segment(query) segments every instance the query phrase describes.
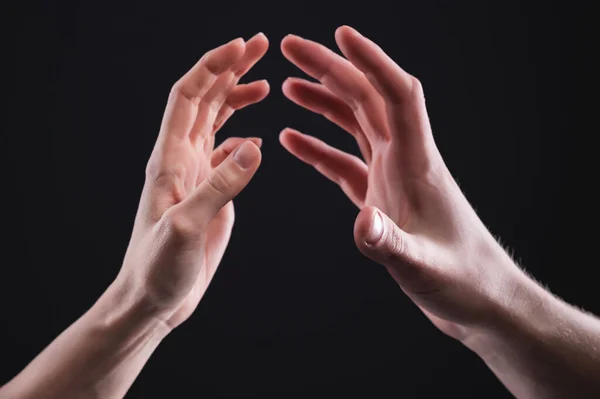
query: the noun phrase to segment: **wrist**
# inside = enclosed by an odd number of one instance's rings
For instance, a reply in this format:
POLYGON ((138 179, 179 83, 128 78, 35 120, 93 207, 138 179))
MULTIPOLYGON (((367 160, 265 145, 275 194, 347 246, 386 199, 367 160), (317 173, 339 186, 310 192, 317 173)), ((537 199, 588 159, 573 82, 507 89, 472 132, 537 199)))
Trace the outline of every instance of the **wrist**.
POLYGON ((598 344, 600 335, 600 320, 591 315, 577 309, 563 301, 544 288, 515 266, 517 272, 512 276, 503 300, 498 302, 495 314, 490 318, 491 322, 472 330, 462 342, 479 356, 516 397, 536 398, 541 397, 571 397, 573 393, 577 392, 586 397, 583 393, 594 393, 589 397, 595 397, 599 394, 597 380, 600 370, 600 348, 598 344))
POLYGON ((528 342, 542 340, 552 329, 552 313, 558 300, 529 277, 514 264, 508 270, 501 282, 492 300, 493 304, 491 313, 482 324, 471 328, 462 343, 485 360, 494 356, 498 346, 502 343, 518 340, 524 345, 528 342))
POLYGON ((138 293, 131 284, 123 279, 117 278, 100 297, 88 313, 93 319, 98 327, 117 336, 121 336, 125 339, 137 337, 141 335, 154 340, 162 340, 172 330, 164 323, 162 315, 163 311, 155 306, 147 297, 138 293))

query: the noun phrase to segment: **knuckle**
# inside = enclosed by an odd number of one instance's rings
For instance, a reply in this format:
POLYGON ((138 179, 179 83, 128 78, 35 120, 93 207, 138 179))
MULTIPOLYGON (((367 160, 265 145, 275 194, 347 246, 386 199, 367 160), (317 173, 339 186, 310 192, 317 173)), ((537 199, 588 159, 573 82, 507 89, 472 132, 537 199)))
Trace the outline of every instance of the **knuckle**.
POLYGON ((405 253, 405 244, 404 240, 402 236, 397 229, 392 229, 391 233, 388 236, 387 241, 387 245, 389 249, 389 255, 392 259, 396 259, 402 258, 405 253))
POLYGON ((396 230, 389 236, 387 245, 389 249, 388 256, 388 260, 393 274, 400 280, 414 288, 418 288, 418 291, 425 291, 425 284, 432 279, 433 270, 430 264, 421 257, 418 250, 414 248, 414 243, 408 244, 405 238, 401 232, 396 230))
POLYGON ((175 99, 177 98, 184 99, 196 105, 200 102, 200 97, 194 94, 193 86, 194 86, 193 82, 187 83, 185 80, 185 76, 172 85, 169 95, 169 99, 175 99))
POLYGON ((162 161, 155 159, 151 159, 146 166, 145 172, 146 182, 158 185, 168 184, 169 185, 178 185, 178 183, 184 181, 186 176, 186 169, 184 165, 180 164, 166 166, 162 161))
POLYGON ((161 168, 161 166, 159 162, 158 162, 154 159, 150 159, 147 164, 145 170, 145 175, 147 179, 147 180, 151 180, 153 181, 157 179, 160 174, 161 168))
POLYGON ((401 268, 405 273, 414 274, 420 274, 422 270, 420 264, 415 257, 413 252, 407 243, 403 233, 398 228, 393 228, 383 240, 383 246, 385 249, 383 255, 387 263, 401 268))
POLYGON ((208 175, 206 181, 210 188, 220 195, 226 195, 230 190, 231 185, 219 170, 215 169, 213 172, 208 175))
POLYGON ((167 235, 172 238, 179 239, 188 239, 196 235, 198 228, 194 224, 191 219, 187 217, 184 213, 179 210, 173 210, 173 208, 163 214, 162 221, 162 226, 166 231, 167 235))
POLYGON ((175 97, 181 95, 183 90, 183 84, 181 80, 178 80, 171 86, 170 93, 169 93, 171 97, 175 97))
POLYGON ((422 82, 417 78, 411 75, 410 80, 410 88, 411 97, 414 99, 419 99, 424 96, 423 95, 424 92, 422 82))
POLYGON ((356 112, 368 102, 370 97, 371 97, 371 93, 365 88, 361 87, 356 89, 347 103, 352 110, 356 112))
POLYGON ((317 71, 316 75, 316 79, 322 82, 330 77, 331 71, 334 62, 335 61, 332 60, 328 61, 326 65, 324 65, 321 69, 317 71))

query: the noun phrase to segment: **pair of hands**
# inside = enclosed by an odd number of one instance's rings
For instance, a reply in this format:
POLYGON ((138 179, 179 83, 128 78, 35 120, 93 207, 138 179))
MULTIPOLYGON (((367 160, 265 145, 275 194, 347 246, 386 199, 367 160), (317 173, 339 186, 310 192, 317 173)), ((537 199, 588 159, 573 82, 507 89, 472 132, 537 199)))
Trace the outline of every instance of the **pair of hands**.
MULTIPOLYGON (((295 103, 324 116, 355 137, 363 159, 329 146, 320 140, 291 129, 285 129, 280 136, 281 143, 288 151, 339 185, 360 211, 356 220, 354 235, 357 246, 365 255, 386 267, 404 291, 443 332, 460 340, 464 340, 472 328, 485 327, 499 310, 517 268, 476 215, 447 169, 435 144, 427 115, 422 87, 418 80, 403 70, 378 46, 352 28, 344 26, 336 30, 335 39, 345 58, 317 43, 292 35, 283 38, 281 49, 287 59, 319 82, 290 77, 283 85, 283 93, 295 103)), ((159 320, 172 330, 191 315, 208 287, 226 248, 234 221, 233 199, 250 181, 261 161, 260 139, 231 137, 214 149, 214 135, 235 111, 264 99, 270 90, 267 81, 238 84, 239 80, 268 50, 268 40, 262 33, 245 42, 241 37, 209 52, 172 87, 157 142, 146 168, 146 180, 130 244, 121 270, 116 281, 159 320)))
MULTIPOLYGON (((362 154, 362 159, 335 149, 315 138, 290 129, 283 130, 279 139, 287 150, 338 184, 360 210, 354 230, 356 245, 367 256, 386 267, 403 290, 441 331, 455 338, 479 355, 515 396, 531 398, 600 397, 600 320, 558 299, 526 275, 492 237, 458 188, 434 143, 420 83, 394 63, 380 47, 347 26, 336 30, 336 40, 345 58, 318 44, 295 36, 286 36, 281 45, 284 56, 320 83, 290 78, 283 85, 284 94, 297 104, 324 116, 354 136, 362 154)), ((267 52, 268 40, 261 33, 246 42, 240 38, 209 52, 173 86, 155 147, 146 168, 147 175, 130 243, 121 271, 99 300, 45 349, 16 377, 0 388, 1 398, 114 398, 123 397, 154 350, 168 333, 191 315, 206 291, 227 246, 234 220, 232 199, 247 185, 261 163, 260 138, 230 138, 214 149, 214 134, 236 110, 264 99, 270 89, 266 81, 238 84, 239 79, 267 52)))

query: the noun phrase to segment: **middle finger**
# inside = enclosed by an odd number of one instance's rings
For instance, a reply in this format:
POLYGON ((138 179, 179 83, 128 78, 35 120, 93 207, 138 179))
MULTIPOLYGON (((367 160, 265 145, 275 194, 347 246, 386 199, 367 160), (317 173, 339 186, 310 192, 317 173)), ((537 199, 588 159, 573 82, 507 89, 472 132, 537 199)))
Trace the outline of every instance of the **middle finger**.
POLYGON ((204 96, 198 106, 198 113, 190 137, 193 141, 199 137, 214 133, 213 128, 216 119, 219 114, 228 113, 226 100, 229 95, 241 78, 245 74, 263 57, 268 48, 268 40, 263 33, 259 33, 246 42, 245 50, 244 54, 238 62, 231 69, 220 76, 209 90, 204 96))
POLYGON ((354 112, 368 139, 372 140, 389 137, 388 129, 385 117, 385 104, 383 100, 362 72, 360 71, 347 60, 321 44, 292 35, 288 35, 282 40, 281 49, 286 58, 306 73, 317 80, 347 103, 354 112))

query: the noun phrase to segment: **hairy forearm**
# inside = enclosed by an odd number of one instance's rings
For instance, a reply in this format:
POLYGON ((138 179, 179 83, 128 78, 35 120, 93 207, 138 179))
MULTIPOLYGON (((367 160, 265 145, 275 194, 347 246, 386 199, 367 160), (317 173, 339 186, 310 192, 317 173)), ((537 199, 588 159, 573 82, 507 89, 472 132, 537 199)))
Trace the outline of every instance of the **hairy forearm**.
POLYGON ((123 397, 156 347, 168 333, 169 329, 153 315, 153 311, 140 298, 132 298, 128 291, 121 285, 113 284, 95 304, 92 308, 60 335, 19 374, 15 378, 0 389, 0 398, 118 398, 123 397))
POLYGON ((496 323, 473 332, 464 342, 466 346, 475 351, 514 395, 519 398, 600 398, 600 320, 567 304, 547 291, 520 271, 515 274, 509 300, 500 305, 496 323))

